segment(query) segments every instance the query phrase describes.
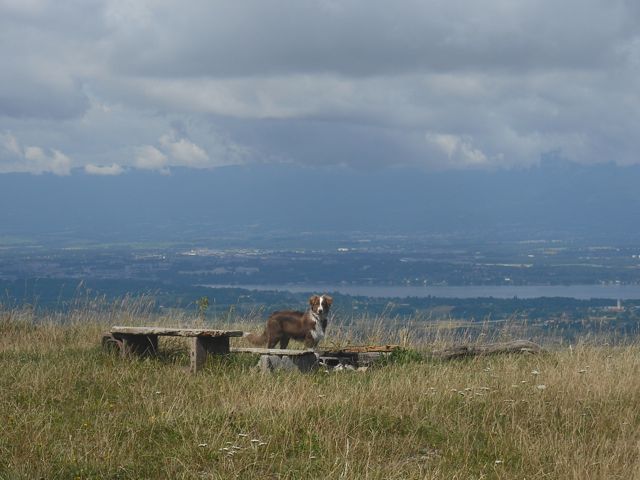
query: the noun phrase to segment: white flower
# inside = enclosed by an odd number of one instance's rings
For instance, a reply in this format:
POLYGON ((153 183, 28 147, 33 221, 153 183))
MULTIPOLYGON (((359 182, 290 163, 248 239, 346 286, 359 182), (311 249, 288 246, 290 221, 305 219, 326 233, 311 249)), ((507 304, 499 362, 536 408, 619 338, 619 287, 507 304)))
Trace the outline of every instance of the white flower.
POLYGON ((538 385, 535 387, 539 390, 543 390, 546 389, 546 385, 542 384, 538 385))

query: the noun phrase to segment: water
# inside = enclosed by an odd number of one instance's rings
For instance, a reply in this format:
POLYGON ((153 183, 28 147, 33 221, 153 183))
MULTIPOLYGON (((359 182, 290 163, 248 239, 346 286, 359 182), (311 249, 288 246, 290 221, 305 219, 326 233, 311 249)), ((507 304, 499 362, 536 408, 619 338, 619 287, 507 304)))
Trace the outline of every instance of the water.
POLYGON ((205 285, 211 288, 241 288, 249 290, 303 292, 325 293, 336 292, 349 295, 375 297, 426 297, 430 296, 446 298, 475 298, 479 297, 510 298, 516 297, 521 298, 556 297, 583 299, 599 298, 604 299, 619 299, 623 300, 640 299, 640 285, 568 285, 516 286, 507 285, 485 286, 382 286, 360 285, 260 285, 246 284, 244 285, 205 285))

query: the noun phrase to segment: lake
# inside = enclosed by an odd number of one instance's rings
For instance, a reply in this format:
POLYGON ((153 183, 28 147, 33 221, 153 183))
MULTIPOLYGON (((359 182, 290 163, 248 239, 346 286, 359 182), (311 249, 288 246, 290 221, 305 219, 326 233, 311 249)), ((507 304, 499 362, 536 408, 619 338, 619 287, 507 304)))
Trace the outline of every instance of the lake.
POLYGON ((516 286, 505 285, 487 286, 383 286, 361 285, 263 285, 245 284, 243 285, 205 285, 211 288, 241 288, 250 290, 328 293, 333 292, 356 296, 381 297, 426 297, 430 296, 448 298, 475 298, 479 297, 510 298, 516 297, 521 298, 556 297, 583 299, 599 298, 628 300, 633 299, 640 299, 640 285, 568 285, 516 286))

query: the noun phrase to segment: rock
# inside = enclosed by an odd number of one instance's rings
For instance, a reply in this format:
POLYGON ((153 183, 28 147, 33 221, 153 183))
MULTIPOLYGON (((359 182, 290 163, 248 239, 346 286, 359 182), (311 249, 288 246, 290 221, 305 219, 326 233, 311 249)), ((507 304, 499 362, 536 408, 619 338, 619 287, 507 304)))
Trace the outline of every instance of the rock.
POLYGON ((309 372, 314 371, 319 368, 319 363, 317 355, 312 352, 307 353, 309 354, 291 356, 283 355, 261 355, 260 359, 257 366, 262 372, 271 372, 280 370, 285 371, 289 371, 298 370, 302 372, 309 372))

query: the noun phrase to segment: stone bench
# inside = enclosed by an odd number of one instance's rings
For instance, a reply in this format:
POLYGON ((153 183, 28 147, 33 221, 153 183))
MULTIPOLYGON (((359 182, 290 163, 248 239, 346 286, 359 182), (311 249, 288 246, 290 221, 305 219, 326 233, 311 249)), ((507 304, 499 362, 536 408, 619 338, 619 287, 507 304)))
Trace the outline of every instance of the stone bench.
POLYGON ((257 366, 264 372, 280 370, 299 370, 303 372, 310 372, 316 370, 322 366, 331 369, 338 367, 346 367, 354 369, 360 367, 367 367, 375 362, 383 356, 391 353, 399 347, 395 345, 384 345, 380 346, 350 346, 325 350, 309 350, 254 348, 242 347, 229 349, 233 353, 247 353, 261 355, 257 366))
POLYGON ((164 336, 185 337, 190 338, 190 371, 195 373, 201 369, 205 362, 208 354, 224 355, 230 352, 229 338, 234 337, 239 337, 243 336, 243 331, 185 328, 157 327, 138 327, 114 326, 103 336, 102 345, 106 348, 117 348, 123 356, 156 354, 158 347, 158 336, 164 336))
POLYGON ((231 353, 247 353, 261 355, 257 366, 261 371, 266 372, 280 370, 298 370, 302 372, 310 372, 316 370, 319 366, 319 355, 313 350, 278 349, 258 348, 240 347, 230 349, 231 353))

